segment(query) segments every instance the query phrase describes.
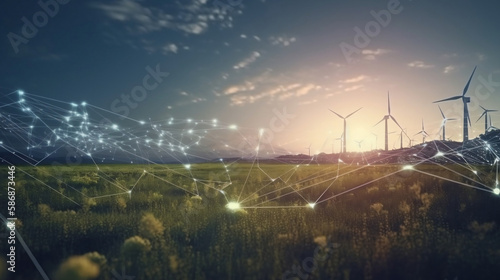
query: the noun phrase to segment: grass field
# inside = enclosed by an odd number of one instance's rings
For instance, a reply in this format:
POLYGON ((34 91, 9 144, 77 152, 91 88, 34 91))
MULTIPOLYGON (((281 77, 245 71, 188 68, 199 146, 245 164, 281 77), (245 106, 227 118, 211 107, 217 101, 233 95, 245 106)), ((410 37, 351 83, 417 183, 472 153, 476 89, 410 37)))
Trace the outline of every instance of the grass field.
MULTIPOLYGON (((500 261, 500 209, 499 196, 472 188, 476 179, 492 185, 496 181, 490 167, 476 167, 481 177, 464 178, 462 166, 419 165, 416 169, 436 175, 430 176, 410 170, 383 177, 399 170, 400 166, 381 165, 375 166, 315 165, 298 167, 282 164, 261 164, 258 169, 250 163, 235 163, 226 167, 217 163, 188 166, 176 165, 141 166, 137 165, 104 165, 98 170, 92 165, 65 167, 19 167, 16 176, 16 204, 19 233, 50 279, 361 279, 497 279, 497 265, 500 261), (242 210, 231 211, 225 207, 228 201, 241 201, 242 210), (306 203, 315 201, 320 197, 313 210, 306 203)), ((19 244, 16 279, 44 279, 19 244)), ((2 252, 6 251, 7 242, 1 242, 2 252)), ((6 197, 2 194, 2 206, 6 197)))

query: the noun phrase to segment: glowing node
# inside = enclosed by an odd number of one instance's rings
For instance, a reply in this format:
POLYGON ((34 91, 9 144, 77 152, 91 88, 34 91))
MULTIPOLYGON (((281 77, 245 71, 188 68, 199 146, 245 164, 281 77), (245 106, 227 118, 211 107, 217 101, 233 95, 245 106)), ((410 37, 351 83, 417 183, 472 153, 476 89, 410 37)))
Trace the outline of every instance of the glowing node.
POLYGON ((496 195, 500 195, 500 188, 496 187, 493 191, 494 194, 496 195))
POLYGON ((226 193, 222 190, 219 190, 220 193, 224 194, 226 193))
POLYGON ((143 125, 145 124, 145 121, 139 121, 140 124, 143 125))
POLYGON ((414 170, 414 167, 411 165, 405 165, 407 166, 403 166, 402 170, 414 170))
POLYGON ((259 136, 262 136, 264 132, 263 128, 262 130, 261 128, 259 131, 259 136))
POLYGON ((316 204, 317 203, 308 203, 308 205, 311 209, 315 209, 314 208, 316 204))
POLYGON ((24 91, 22 90, 18 90, 18 94, 20 95, 24 95, 24 91))
POLYGON ((189 170, 191 167, 191 165, 189 164, 185 164, 184 167, 189 170))
POLYGON ((73 107, 77 107, 78 105, 75 103, 71 103, 72 108, 73 107))
POLYGON ((229 129, 236 130, 237 128, 237 126, 235 125, 231 125, 230 124, 229 129))
POLYGON ((132 193, 132 190, 128 190, 127 193, 130 194, 132 193))
POLYGON ((240 210, 241 206, 238 202, 228 202, 230 203, 226 204, 226 208, 227 208, 232 211, 240 210))
POLYGON ((82 102, 81 104, 82 106, 86 106, 88 104, 86 102, 82 102))
POLYGON ((435 157, 439 157, 444 156, 444 153, 440 151, 438 151, 435 156, 435 157))
POLYGON ((472 171, 476 176, 478 172, 475 170, 472 171))
POLYGON ((118 130, 118 125, 114 124, 113 123, 112 127, 114 130, 118 130))

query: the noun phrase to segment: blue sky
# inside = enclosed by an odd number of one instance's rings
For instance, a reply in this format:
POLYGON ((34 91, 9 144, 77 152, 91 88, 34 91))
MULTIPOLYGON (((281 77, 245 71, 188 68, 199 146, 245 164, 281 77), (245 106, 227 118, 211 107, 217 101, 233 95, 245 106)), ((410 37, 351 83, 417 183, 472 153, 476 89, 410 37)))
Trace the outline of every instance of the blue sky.
MULTIPOLYGON (((431 139, 437 139, 442 117, 433 101, 456 95, 460 95, 474 67, 479 66, 468 93, 472 98, 470 110, 472 124, 471 139, 483 131, 483 122, 475 122, 482 112, 478 105, 493 109, 500 109, 500 74, 497 29, 500 23, 494 1, 316 1, 253 1, 243 0, 139 1, 127 0, 105 1, 19 1, 7 0, 0 4, 2 44, 0 74, 0 91, 6 94, 16 89, 69 102, 86 102, 135 119, 166 119, 171 118, 218 119, 257 131, 261 128, 273 130, 273 142, 292 152, 306 152, 305 147, 312 144, 311 152, 328 152, 342 132, 342 121, 327 109, 343 115, 364 107, 348 120, 348 146, 356 151, 354 140, 365 140, 361 150, 382 146, 383 125, 372 127, 386 114, 387 91, 391 93, 392 114, 411 136, 420 131, 422 118, 431 139), (150 89, 131 106, 121 99, 142 84, 153 68, 165 74, 149 81, 150 89), (284 109, 291 117, 283 129, 278 129, 270 122, 284 109), (30 39, 23 36, 23 17, 33 25, 38 19, 37 33, 30 39), (356 46, 356 27, 365 32, 367 27, 372 29, 367 43, 356 46), (340 44, 355 46, 358 51, 346 59, 340 44), (44 9, 40 3, 57 3, 49 6, 54 13, 43 22, 44 9), (391 19, 382 24, 373 14, 390 15, 391 19), (21 44, 14 39, 25 38, 21 44), (377 144, 372 133, 378 134, 377 144)), ((462 118, 462 106, 459 100, 440 105, 448 118, 462 118)), ((447 134, 455 140, 461 140, 461 121, 448 122, 447 134)), ((497 127, 500 120, 498 114, 491 113, 492 121, 497 127)), ((392 147, 398 138, 395 132, 388 143, 392 147)), ((389 131, 395 131, 397 127, 390 123, 389 131)))

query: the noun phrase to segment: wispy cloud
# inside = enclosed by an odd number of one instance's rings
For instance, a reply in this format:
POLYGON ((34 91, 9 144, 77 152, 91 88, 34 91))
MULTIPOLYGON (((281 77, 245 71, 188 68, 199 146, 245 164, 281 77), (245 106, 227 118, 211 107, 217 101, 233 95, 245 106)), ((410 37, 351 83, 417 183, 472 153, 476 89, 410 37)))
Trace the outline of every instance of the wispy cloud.
POLYGON ((322 89, 321 86, 311 83, 291 83, 275 84, 273 81, 271 84, 267 83, 261 83, 262 80, 256 78, 255 82, 247 81, 239 85, 233 85, 228 87, 223 91, 223 95, 230 96, 230 106, 241 106, 254 103, 266 99, 270 101, 277 99, 281 101, 293 98, 299 98, 307 95, 311 93, 322 89))
POLYGON ((387 49, 379 49, 381 48, 373 50, 367 49, 362 50, 362 54, 366 60, 374 60, 378 57, 382 55, 387 54, 391 52, 391 50, 387 49))
POLYGON ((418 60, 414 61, 413 61, 409 63, 408 62, 408 66, 413 68, 426 69, 435 67, 435 65, 425 63, 425 62, 418 60))
POLYGON ((247 57, 232 67, 235 69, 246 68, 246 67, 254 62, 261 56, 259 52, 255 51, 254 51, 247 57))
POLYGON ((457 66, 451 65, 447 66, 446 66, 443 71, 443 73, 448 74, 456 70, 457 68, 457 66))
POLYGON ((364 88, 364 85, 353 85, 353 86, 345 88, 344 89, 345 92, 349 92, 364 88))
POLYGON ((340 80, 339 82, 345 84, 356 83, 364 81, 366 81, 370 80, 370 77, 365 75, 360 75, 358 76, 344 80, 340 80))
POLYGON ((273 45, 288 46, 297 41, 296 37, 291 37, 284 35, 281 36, 272 36, 269 38, 269 42, 273 45))
MULTIPOLYGON (((152 5, 148 5, 146 1, 124 0, 117 0, 106 3, 92 3, 91 6, 103 12, 112 21, 120 22, 127 32, 137 37, 139 44, 143 36, 157 32, 170 31, 191 35, 198 35, 204 33, 213 25, 223 28, 232 28, 234 15, 241 13, 241 5, 227 9, 214 4, 213 1, 201 0, 178 1, 152 5), (168 12, 176 10, 176 14, 168 12), (175 5, 175 9, 171 7, 175 5)), ((162 48, 156 46, 155 50, 162 48)), ((151 47, 146 51, 151 51, 151 47)))

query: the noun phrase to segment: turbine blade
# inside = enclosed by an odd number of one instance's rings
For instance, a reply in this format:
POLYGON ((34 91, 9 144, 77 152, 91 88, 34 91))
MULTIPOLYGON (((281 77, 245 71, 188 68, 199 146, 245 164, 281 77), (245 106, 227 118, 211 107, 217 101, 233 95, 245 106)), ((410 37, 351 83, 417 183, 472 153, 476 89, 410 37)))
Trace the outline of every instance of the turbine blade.
POLYGON ((452 97, 436 101, 432 102, 434 103, 437 103, 447 101, 454 100, 462 98, 462 96, 456 96, 452 97))
POLYGON ((349 117, 357 112, 362 109, 362 107, 358 109, 345 117, 346 119, 349 118, 349 117))
POLYGON ((467 92, 470 85, 471 80, 476 70, 477 66, 476 65, 465 87, 463 92, 462 96, 466 96, 465 95, 467 92))
POLYGON ((476 122, 480 120, 486 113, 488 111, 484 111, 477 120, 476 122))
POLYGON ((381 120, 374 125, 374 127, 378 125, 380 123, 385 119, 385 115, 381 120))
POLYGON ((390 117, 397 125, 402 131, 403 129, 396 120, 393 116, 390 116, 390 117))
POLYGON ((332 113, 336 114, 339 118, 344 119, 344 117, 343 117, 337 113, 330 109, 329 109, 332 113))
POLYGON ((443 119, 447 119, 446 118, 442 110, 438 104, 438 107, 440 111, 443 118, 443 119))

